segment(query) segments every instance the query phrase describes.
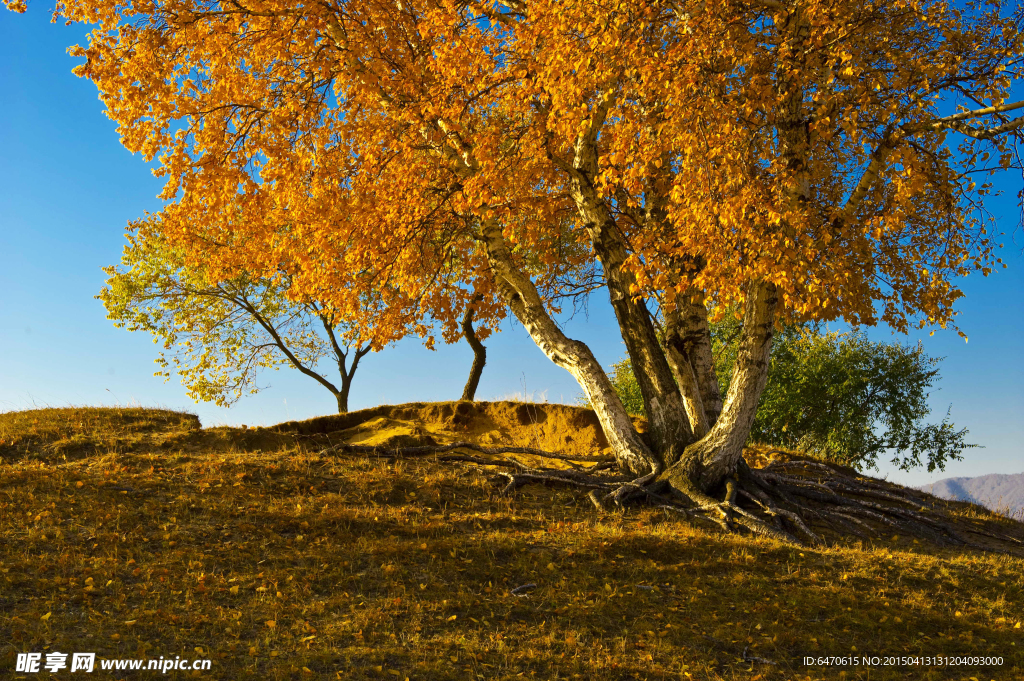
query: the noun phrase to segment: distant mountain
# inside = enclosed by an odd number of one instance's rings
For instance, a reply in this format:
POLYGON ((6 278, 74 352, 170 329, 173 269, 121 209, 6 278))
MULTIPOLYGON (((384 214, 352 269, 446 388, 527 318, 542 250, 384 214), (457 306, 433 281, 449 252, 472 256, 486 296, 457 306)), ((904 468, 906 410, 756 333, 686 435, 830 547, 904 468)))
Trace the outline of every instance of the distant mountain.
POLYGON ((975 503, 991 509, 1018 515, 1024 514, 1024 473, 1017 474, 992 474, 976 477, 953 477, 917 488, 942 498, 975 503))

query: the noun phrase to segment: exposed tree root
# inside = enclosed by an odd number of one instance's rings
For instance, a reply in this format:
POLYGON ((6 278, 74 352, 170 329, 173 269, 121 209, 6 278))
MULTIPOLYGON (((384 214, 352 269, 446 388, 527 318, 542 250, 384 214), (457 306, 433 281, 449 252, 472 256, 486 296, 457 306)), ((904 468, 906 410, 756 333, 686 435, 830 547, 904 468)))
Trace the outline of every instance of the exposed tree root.
POLYGON ((470 442, 459 442, 445 445, 431 445, 400 447, 394 448, 381 446, 348 444, 344 443, 332 445, 321 453, 338 452, 358 453, 393 458, 404 458, 419 457, 442 454, 460 449, 467 449, 490 455, 499 456, 505 454, 522 454, 563 461, 578 468, 578 462, 593 463, 602 469, 614 466, 615 460, 605 457, 586 457, 565 455, 535 448, 510 446, 487 447, 470 442))
POLYGON ((921 539, 940 546, 957 546, 977 550, 1016 553, 1024 544, 1020 539, 950 514, 943 508, 912 490, 865 478, 848 468, 817 462, 789 462, 783 466, 753 469, 741 462, 737 475, 726 481, 718 499, 690 486, 670 487, 650 476, 634 480, 601 485, 594 476, 578 480, 547 472, 534 473, 529 481, 520 475, 519 479, 524 485, 536 478, 550 485, 557 478, 560 483, 588 490, 590 499, 600 511, 631 502, 646 503, 691 520, 706 520, 731 533, 745 533, 768 537, 798 546, 825 544, 839 537, 852 535, 865 540, 879 539, 883 530, 921 539), (982 542, 974 537, 983 537, 995 541, 982 542))
POLYGON ((320 453, 356 453, 391 459, 421 457, 436 455, 439 462, 466 462, 480 465, 510 468, 515 472, 498 472, 496 482, 506 482, 501 494, 510 494, 527 484, 539 484, 575 488, 585 490, 598 490, 613 491, 624 479, 620 476, 605 475, 598 477, 590 474, 615 467, 615 460, 606 458, 569 456, 534 448, 509 446, 487 447, 468 442, 459 442, 446 445, 431 445, 389 448, 377 446, 344 444, 333 445, 320 453), (466 449, 497 457, 506 454, 522 454, 565 462, 573 468, 568 470, 548 467, 534 468, 512 458, 487 459, 459 454, 444 455, 459 449, 466 449), (585 469, 579 463, 593 463, 585 469))
POLYGON ((919 492, 865 477, 848 468, 815 461, 788 461, 753 470, 742 460, 737 471, 713 496, 685 483, 671 485, 654 473, 635 479, 608 470, 616 466, 611 459, 568 456, 529 447, 486 447, 466 442, 449 444, 390 448, 343 444, 330 447, 327 451, 365 454, 392 459, 436 455, 439 462, 460 462, 506 468, 491 479, 502 486, 501 493, 509 496, 526 485, 539 484, 583 491, 600 512, 637 504, 663 509, 667 513, 693 521, 701 520, 713 523, 726 532, 768 537, 797 546, 821 545, 848 535, 871 541, 890 531, 941 546, 956 546, 979 550, 1024 554, 1024 541, 990 526, 952 515, 944 507, 919 492), (533 467, 506 455, 521 454, 563 462, 572 468, 533 467), (455 450, 470 450, 491 458, 461 454, 455 450))

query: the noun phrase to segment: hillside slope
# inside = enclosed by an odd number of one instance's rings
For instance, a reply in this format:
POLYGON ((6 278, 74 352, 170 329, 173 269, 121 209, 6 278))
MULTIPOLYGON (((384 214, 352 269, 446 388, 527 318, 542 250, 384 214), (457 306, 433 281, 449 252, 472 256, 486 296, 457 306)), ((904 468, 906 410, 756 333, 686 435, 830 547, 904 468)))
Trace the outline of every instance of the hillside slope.
POLYGON ((1024 473, 1017 474, 992 474, 975 477, 957 477, 944 479, 928 485, 920 486, 919 489, 941 498, 973 503, 1011 515, 1024 517, 1024 473))
MULTIPOLYGON (((426 679, 760 680, 825 679, 1015 679, 1024 666, 1024 562, 1020 557, 937 548, 897 535, 811 548, 721 534, 642 507, 600 515, 580 494, 537 486, 503 498, 480 463, 390 456, 386 447, 476 439, 508 444, 577 447, 580 454, 601 453, 601 439, 583 409, 548 405, 444 403, 400 405, 260 429, 199 428, 194 416, 139 410, 49 410, 0 415, 0 676, 8 678, 19 652, 96 652, 100 659, 210 659, 212 669, 180 676, 209 679, 426 679), (839 667, 805 663, 807 656, 903 656, 899 663, 839 667), (963 665, 924 665, 917 656, 982 656, 963 665), (380 444, 379 456, 339 453, 343 442, 380 444)), ((1024 527, 965 504, 949 505, 965 517, 1024 537, 1024 527)), ((97 668, 90 679, 135 678, 97 668)))

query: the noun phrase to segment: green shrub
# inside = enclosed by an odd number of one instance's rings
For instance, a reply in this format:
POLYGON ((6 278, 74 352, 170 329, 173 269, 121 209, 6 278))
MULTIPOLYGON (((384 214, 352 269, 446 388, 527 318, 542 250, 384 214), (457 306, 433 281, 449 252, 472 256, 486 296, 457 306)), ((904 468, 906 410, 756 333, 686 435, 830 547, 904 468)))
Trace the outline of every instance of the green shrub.
MULTIPOLYGON (((926 465, 929 470, 943 470, 947 461, 961 459, 963 450, 978 446, 965 443, 966 429, 957 430, 949 420, 949 411, 940 423, 926 423, 928 390, 937 377, 940 359, 927 356, 922 347, 871 341, 862 332, 840 333, 819 333, 814 328, 797 326, 785 329, 775 337, 766 389, 761 398, 750 441, 802 450, 819 458, 859 468, 876 467, 879 456, 890 456, 893 463, 904 470, 926 465)), ((716 369, 724 396, 735 361, 739 335, 739 323, 731 320, 715 325, 712 332, 716 369)), ((610 379, 630 415, 644 415, 643 401, 628 358, 613 364, 610 379)))

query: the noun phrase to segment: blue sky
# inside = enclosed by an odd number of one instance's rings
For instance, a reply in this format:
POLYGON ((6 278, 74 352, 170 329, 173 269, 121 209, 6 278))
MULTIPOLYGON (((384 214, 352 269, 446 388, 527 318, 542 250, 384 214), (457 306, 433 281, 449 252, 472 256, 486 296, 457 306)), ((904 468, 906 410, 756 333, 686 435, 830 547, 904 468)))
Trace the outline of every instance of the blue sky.
MULTIPOLYGON (((128 221, 161 206, 155 197, 161 186, 144 162, 121 147, 112 122, 105 117, 94 86, 69 72, 77 61, 66 55, 66 47, 83 40, 83 29, 49 23, 49 8, 36 2, 24 16, 0 10, 0 91, 4 96, 0 124, 0 411, 46 406, 136 403, 195 411, 205 425, 232 424, 265 425, 332 412, 333 397, 309 379, 289 370, 263 376, 270 388, 227 409, 192 402, 174 378, 168 383, 153 376, 157 348, 147 335, 113 328, 95 296, 105 281, 100 267, 118 262, 128 221)), ((964 461, 951 464, 944 473, 904 473, 883 467, 882 472, 897 481, 918 485, 945 477, 1024 472, 1024 238, 1018 229, 1015 202, 1009 198, 990 204, 1006 234, 1003 257, 1011 267, 987 278, 971 277, 962 282, 966 295, 958 323, 971 339, 967 344, 950 330, 896 338, 884 329, 868 330, 874 340, 923 341, 926 353, 943 358, 940 383, 930 400, 937 421, 951 404, 953 423, 970 429, 970 440, 986 447, 969 451, 964 461)), ((414 338, 363 360, 354 382, 350 405, 354 409, 385 403, 458 399, 473 357, 465 343, 428 352, 414 338)), ((569 374, 551 364, 518 325, 510 324, 488 342, 488 361, 477 397, 489 400, 523 392, 554 402, 574 402, 579 389, 569 374)), ((601 293, 592 302, 589 317, 580 315, 566 324, 567 333, 588 343, 603 364, 609 365, 625 354, 608 302, 601 293)), ((1019 187, 1020 175, 1003 183, 1011 195, 1019 187)))

